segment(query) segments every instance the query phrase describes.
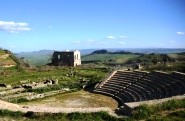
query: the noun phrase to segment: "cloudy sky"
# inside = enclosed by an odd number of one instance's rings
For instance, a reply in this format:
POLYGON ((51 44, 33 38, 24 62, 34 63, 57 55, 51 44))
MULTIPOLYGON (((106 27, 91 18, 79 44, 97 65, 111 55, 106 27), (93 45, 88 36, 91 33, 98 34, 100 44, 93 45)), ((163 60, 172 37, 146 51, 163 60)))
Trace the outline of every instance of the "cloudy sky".
POLYGON ((114 48, 185 48, 185 0, 0 0, 0 48, 8 49, 14 52, 33 51, 44 49, 49 49, 60 50, 71 49, 114 48))

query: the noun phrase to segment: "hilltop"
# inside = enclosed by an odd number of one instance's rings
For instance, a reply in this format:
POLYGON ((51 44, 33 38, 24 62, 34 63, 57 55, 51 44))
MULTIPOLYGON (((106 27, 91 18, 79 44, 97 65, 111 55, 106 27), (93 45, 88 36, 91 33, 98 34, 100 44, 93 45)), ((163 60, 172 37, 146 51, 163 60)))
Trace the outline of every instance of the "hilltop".
POLYGON ((24 59, 25 58, 19 58, 14 55, 11 51, 7 50, 0 49, 0 67, 3 68, 15 67, 20 68, 27 68, 31 66, 27 63, 26 62, 24 59))
POLYGON ((8 67, 17 66, 17 65, 16 61, 12 58, 12 54, 8 51, 2 50, 0 50, 0 67, 8 67))

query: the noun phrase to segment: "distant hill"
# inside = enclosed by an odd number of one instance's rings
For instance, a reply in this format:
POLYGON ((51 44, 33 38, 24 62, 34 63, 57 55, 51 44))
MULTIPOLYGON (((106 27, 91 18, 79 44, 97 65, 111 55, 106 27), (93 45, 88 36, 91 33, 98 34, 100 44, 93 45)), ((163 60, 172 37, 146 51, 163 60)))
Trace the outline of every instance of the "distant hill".
MULTIPOLYGON (((16 53, 16 56, 20 58, 22 57, 28 61, 30 63, 37 66, 44 65, 51 62, 51 58, 54 51, 55 50, 39 50, 41 51, 26 52, 16 53)), ((126 54, 136 53, 150 54, 151 53, 165 54, 174 53, 178 53, 185 52, 185 49, 181 49, 161 48, 149 49, 151 48, 145 49, 134 49, 130 48, 125 49, 115 48, 108 48, 104 50, 108 50, 104 54, 106 53, 107 55, 109 51, 109 55, 111 53, 118 54, 125 54, 127 53, 125 52, 130 52, 126 54)), ((103 54, 104 53, 99 52, 98 51, 100 50, 94 49, 80 49, 81 54, 83 57, 83 61, 89 60, 91 57, 88 59, 86 55, 90 54, 94 52, 94 54, 100 53, 103 54)), ((105 56, 108 58, 110 57, 105 56)), ((109 60, 111 60, 110 58, 109 60)), ((103 56, 102 57, 103 59, 103 56)))
POLYGON ((126 63, 128 61, 132 59, 134 59, 140 56, 137 54, 132 54, 134 53, 129 54, 115 53, 98 53, 100 52, 96 53, 97 52, 86 55, 82 56, 82 63, 94 63, 98 62, 111 65, 118 65, 122 64, 121 65, 126 63))
POLYGON ((165 54, 176 53, 180 53, 185 52, 185 48, 123 48, 125 49, 121 48, 107 48, 105 49, 88 49, 80 50, 81 51, 84 53, 85 52, 88 50, 88 52, 82 55, 84 55, 89 54, 95 51, 103 50, 107 50, 109 52, 115 52, 113 53, 118 52, 130 52, 134 53, 149 54, 153 53, 160 54, 165 54))
MULTIPOLYGON (((30 63, 36 66, 47 65, 45 64, 51 63, 51 60, 53 53, 55 50, 39 50, 41 51, 26 52, 16 53, 16 56, 20 58, 22 58, 22 57, 28 61, 30 63)), ((86 55, 91 53, 96 50, 92 49, 87 49, 85 50, 80 50, 81 54, 82 55, 86 55)))
POLYGON ((33 65, 38 66, 42 65, 46 65, 46 64, 51 62, 51 58, 54 51, 55 50, 39 50, 41 51, 26 52, 16 53, 16 56, 20 58, 23 58, 33 65))
POLYGON ((100 49, 102 50, 96 50, 90 54, 141 54, 139 53, 135 53, 127 51, 122 50, 118 51, 109 51, 105 49, 100 49))

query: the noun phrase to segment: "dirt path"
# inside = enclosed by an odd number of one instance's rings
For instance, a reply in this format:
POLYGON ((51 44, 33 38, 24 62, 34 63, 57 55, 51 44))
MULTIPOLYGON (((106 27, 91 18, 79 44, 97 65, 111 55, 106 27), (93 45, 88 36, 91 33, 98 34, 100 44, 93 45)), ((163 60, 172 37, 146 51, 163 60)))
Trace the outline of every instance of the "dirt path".
POLYGON ((114 111, 107 107, 103 107, 91 108, 71 108, 55 107, 39 106, 29 106, 19 105, 3 101, 0 100, 0 109, 7 109, 13 111, 17 111, 26 112, 30 111, 37 112, 54 113, 65 113, 80 112, 85 113, 98 112, 103 111, 107 112, 111 115, 113 116, 117 116, 114 112, 114 111))
POLYGON ((27 112, 27 109, 22 108, 20 105, 15 104, 7 102, 0 100, 0 109, 7 109, 12 111, 16 111, 27 112))
POLYGON ((89 108, 70 108, 56 107, 52 107, 36 106, 28 106, 27 111, 39 112, 54 113, 69 113, 76 112, 87 113, 98 112, 103 111, 107 112, 111 115, 116 116, 116 115, 110 108, 106 107, 89 108))

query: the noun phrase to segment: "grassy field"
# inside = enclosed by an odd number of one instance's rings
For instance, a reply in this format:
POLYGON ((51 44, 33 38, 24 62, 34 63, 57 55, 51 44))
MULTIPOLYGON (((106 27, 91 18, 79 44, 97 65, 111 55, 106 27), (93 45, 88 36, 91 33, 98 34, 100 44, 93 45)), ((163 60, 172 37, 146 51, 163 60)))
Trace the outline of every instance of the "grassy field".
POLYGON ((184 61, 181 61, 177 62, 172 62, 165 65, 163 64, 153 65, 148 67, 147 70, 150 71, 157 70, 169 72, 177 71, 185 73, 185 62, 184 61))
POLYGON ((140 55, 132 54, 92 54, 88 55, 82 56, 82 61, 99 61, 104 63, 117 64, 123 64, 129 60, 135 58, 136 58, 140 55))
POLYGON ((28 106, 31 105, 37 106, 36 105, 40 106, 49 107, 56 107, 73 108, 80 108, 97 107, 109 107, 114 110, 118 107, 118 103, 113 98, 106 96, 98 94, 90 93, 86 91, 81 90, 81 91, 74 92, 61 94, 52 96, 53 97, 46 97, 43 99, 39 99, 23 103, 21 104, 28 105, 28 106), (54 102, 56 103, 53 103, 54 102))
POLYGON ((185 61, 185 53, 181 53, 177 54, 178 53, 174 53, 172 54, 168 54, 169 57, 176 60, 181 61, 185 61))
POLYGON ((184 121, 185 115, 185 99, 180 99, 182 100, 170 100, 166 102, 160 103, 162 104, 150 105, 142 105, 136 108, 133 113, 133 117, 138 120, 144 119, 150 121, 158 120, 161 121, 184 121))
POLYGON ((60 84, 65 82, 68 83, 77 81, 81 78, 85 78, 89 80, 91 80, 95 79, 95 81, 99 81, 105 76, 106 72, 102 71, 101 69, 89 68, 73 68, 65 67, 57 69, 58 68, 54 68, 50 70, 42 71, 30 71, 32 70, 26 71, 27 70, 18 71, 16 67, 11 67, 13 68, 4 68, 0 69, 0 83, 12 84, 13 85, 19 84, 19 82, 25 80, 29 80, 30 82, 34 81, 37 82, 42 81, 46 79, 58 79, 60 84), (73 73, 74 75, 72 76, 69 74, 73 73))

